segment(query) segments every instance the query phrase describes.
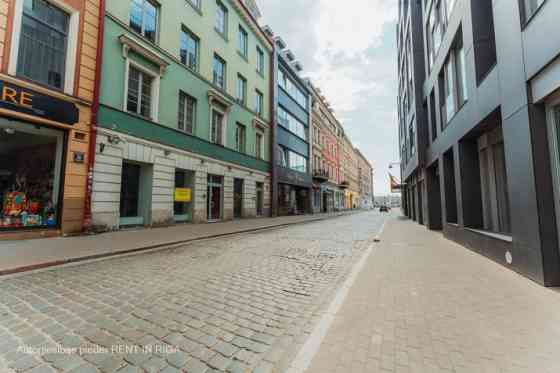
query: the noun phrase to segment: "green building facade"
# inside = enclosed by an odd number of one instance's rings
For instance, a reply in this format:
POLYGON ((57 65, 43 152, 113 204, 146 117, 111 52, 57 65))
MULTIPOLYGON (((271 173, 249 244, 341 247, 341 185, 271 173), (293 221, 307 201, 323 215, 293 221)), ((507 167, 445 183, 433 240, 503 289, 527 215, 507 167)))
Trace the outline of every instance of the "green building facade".
POLYGON ((270 153, 271 117, 270 100, 271 77, 270 66, 272 46, 257 24, 252 12, 240 0, 167 0, 159 2, 148 0, 107 0, 106 6, 96 158, 93 179, 92 212, 94 225, 101 229, 114 229, 134 225, 165 225, 183 222, 202 222, 270 215, 270 153))

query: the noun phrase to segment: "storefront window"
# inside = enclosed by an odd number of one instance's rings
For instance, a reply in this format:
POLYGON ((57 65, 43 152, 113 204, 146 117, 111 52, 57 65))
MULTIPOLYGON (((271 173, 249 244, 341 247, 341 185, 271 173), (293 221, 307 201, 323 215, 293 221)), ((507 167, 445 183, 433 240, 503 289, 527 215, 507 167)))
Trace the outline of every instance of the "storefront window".
POLYGON ((39 228, 54 228, 58 226, 59 220, 59 194, 61 174, 63 147, 63 133, 52 129, 37 127, 14 121, 8 124, 0 123, 0 229, 5 230, 39 228))
POLYGON ((175 174, 174 213, 174 218, 176 222, 183 222, 192 221, 193 203, 193 192, 194 172, 176 169, 175 174))

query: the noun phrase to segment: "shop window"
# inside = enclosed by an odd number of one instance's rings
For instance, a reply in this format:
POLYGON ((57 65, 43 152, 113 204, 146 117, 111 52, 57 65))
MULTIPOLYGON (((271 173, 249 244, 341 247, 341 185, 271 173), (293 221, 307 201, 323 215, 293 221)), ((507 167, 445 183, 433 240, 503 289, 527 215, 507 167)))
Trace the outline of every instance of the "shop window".
POLYGON ((70 15, 44 0, 24 1, 17 62, 17 75, 22 76, 57 89, 62 90, 65 85, 68 42, 70 15))
POLYGON ((63 138, 62 132, 45 128, 39 129, 14 121, 14 127, 0 126, 0 229, 10 230, 15 229, 46 228, 53 228, 59 226, 60 194, 59 196, 62 170, 63 138))
POLYGON ((174 220, 177 222, 188 222, 192 221, 193 215, 193 204, 194 200, 193 196, 194 172, 184 170, 176 169, 175 174, 174 210, 174 220))
POLYGON ((264 206, 264 184, 261 182, 256 182, 256 215, 259 216, 263 216, 264 206))

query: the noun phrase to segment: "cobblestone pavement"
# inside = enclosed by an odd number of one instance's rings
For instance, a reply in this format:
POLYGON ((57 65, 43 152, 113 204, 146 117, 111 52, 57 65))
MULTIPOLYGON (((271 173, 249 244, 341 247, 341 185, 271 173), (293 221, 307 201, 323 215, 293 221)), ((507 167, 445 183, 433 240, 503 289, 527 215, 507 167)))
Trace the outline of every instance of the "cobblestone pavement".
POLYGON ((338 312, 319 350, 306 373, 559 373, 560 369, 560 297, 557 289, 547 289, 484 257, 443 238, 442 234, 431 232, 414 222, 393 219, 386 224, 380 243, 376 245, 338 312))
POLYGON ((0 372, 28 372, 37 373, 60 372, 161 372, 165 373, 182 372, 194 373, 213 372, 282 372, 288 365, 339 285, 346 277, 386 218, 375 211, 282 229, 198 242, 179 248, 111 259, 14 277, 0 279, 0 372))

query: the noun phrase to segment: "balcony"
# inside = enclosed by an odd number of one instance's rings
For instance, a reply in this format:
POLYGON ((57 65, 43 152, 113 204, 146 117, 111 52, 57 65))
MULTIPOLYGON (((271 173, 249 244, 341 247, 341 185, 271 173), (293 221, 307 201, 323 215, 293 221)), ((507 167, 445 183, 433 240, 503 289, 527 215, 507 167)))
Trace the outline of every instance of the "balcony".
POLYGON ((341 190, 342 189, 348 189, 350 185, 349 186, 349 181, 344 180, 344 181, 341 182, 339 186, 341 190))
POLYGON ((313 179, 318 182, 320 183, 324 183, 328 181, 330 177, 329 173, 327 170, 319 169, 318 170, 314 170, 313 175, 313 179))

